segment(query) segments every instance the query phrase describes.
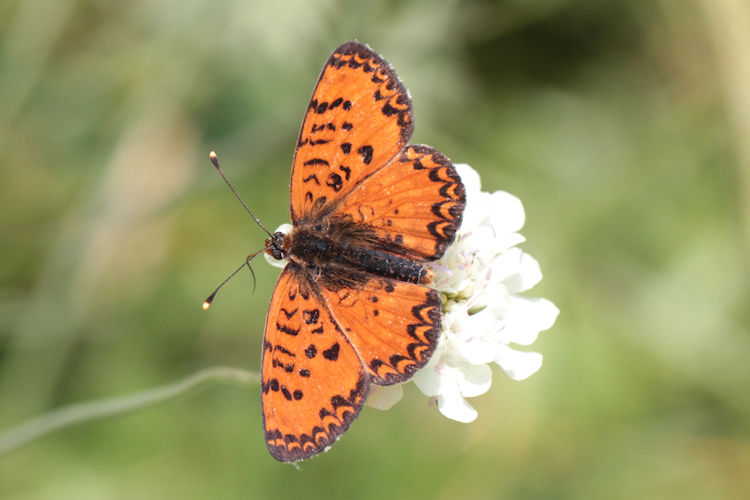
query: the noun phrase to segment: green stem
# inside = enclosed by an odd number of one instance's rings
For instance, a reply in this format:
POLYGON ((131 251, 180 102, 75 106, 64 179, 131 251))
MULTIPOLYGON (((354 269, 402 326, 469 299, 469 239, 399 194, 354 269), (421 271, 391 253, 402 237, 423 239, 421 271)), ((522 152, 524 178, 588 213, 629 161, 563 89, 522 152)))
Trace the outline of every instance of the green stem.
POLYGON ((215 367, 203 370, 178 381, 129 395, 76 404, 55 410, 32 419, 0 435, 0 455, 10 452, 58 430, 78 424, 125 414, 167 401, 188 393, 210 383, 230 383, 246 386, 259 384, 259 377, 257 373, 231 367, 215 367))

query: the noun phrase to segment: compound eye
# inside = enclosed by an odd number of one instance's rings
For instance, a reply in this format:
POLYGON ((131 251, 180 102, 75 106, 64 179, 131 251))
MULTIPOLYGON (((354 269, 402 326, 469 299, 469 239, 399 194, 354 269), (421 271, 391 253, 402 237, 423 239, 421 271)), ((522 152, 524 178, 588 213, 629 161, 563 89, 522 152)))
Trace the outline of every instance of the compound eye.
POLYGON ((313 225, 313 230, 319 232, 323 230, 323 226, 322 224, 318 224, 314 226, 313 225))
POLYGON ((275 260, 281 260, 285 257, 283 251, 284 250, 279 249, 279 248, 275 247, 271 248, 271 254, 275 260))
POLYGON ((318 241, 316 244, 316 249, 320 252, 322 252, 326 250, 327 248, 327 244, 323 241, 318 241))

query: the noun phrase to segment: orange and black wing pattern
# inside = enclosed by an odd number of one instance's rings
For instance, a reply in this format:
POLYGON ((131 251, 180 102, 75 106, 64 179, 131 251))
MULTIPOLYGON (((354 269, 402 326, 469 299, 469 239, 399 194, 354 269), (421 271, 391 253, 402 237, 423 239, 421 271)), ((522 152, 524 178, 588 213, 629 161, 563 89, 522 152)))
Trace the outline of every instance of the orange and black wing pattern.
POLYGON ((388 385, 405 381, 428 362, 437 345, 441 327, 441 302, 438 292, 424 285, 422 263, 440 258, 455 237, 466 201, 463 184, 451 162, 434 148, 418 145, 406 146, 413 130, 411 100, 395 73, 382 58, 360 42, 346 42, 336 49, 324 66, 303 121, 292 168, 290 206, 293 229, 288 235, 274 234, 266 251, 290 258, 276 285, 266 320, 262 365, 262 400, 265 436, 271 455, 286 463, 305 459, 328 448, 350 425, 365 403, 369 384, 388 385), (326 253, 330 247, 349 254, 326 253))
POLYGON ((441 302, 437 291, 424 286, 399 281, 388 278, 372 276, 362 288, 345 288, 335 291, 326 289, 322 291, 335 320, 355 349, 365 366, 371 383, 387 385, 405 381, 429 360, 437 344, 441 322, 441 302))
POLYGON ((316 285, 308 281, 304 271, 296 272, 293 263, 284 269, 277 282, 266 319, 262 364, 262 406, 266 441, 271 454, 280 461, 293 462, 307 458, 326 449, 346 430, 357 415, 365 402, 368 386, 362 363, 355 350, 334 320, 316 285))
POLYGON ((440 258, 449 244, 453 242, 457 230, 460 225, 465 202, 465 190, 455 169, 449 160, 438 151, 428 146, 414 145, 405 148, 387 165, 360 184, 343 200, 335 213, 349 215, 353 221, 371 227, 379 238, 396 244, 399 252, 418 261, 434 260, 440 258))
POLYGON ((344 43, 333 52, 324 67, 314 91, 302 124, 292 168, 290 202, 292 223, 296 223, 325 206, 334 207, 336 201, 344 197, 361 181, 391 160, 406 144, 413 131, 413 120, 411 102, 407 92, 392 69, 384 60, 365 45, 354 41, 344 43))

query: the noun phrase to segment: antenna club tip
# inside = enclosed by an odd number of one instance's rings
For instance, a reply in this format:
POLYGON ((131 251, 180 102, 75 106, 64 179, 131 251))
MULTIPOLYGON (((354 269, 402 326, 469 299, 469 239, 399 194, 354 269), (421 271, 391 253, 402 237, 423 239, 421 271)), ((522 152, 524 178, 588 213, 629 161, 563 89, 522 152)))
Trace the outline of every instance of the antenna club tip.
POLYGON ((202 305, 202 309, 205 311, 209 309, 211 305, 211 302, 207 301, 204 301, 202 305))
POLYGON ((219 171, 221 171, 218 158, 216 153, 212 150, 209 154, 209 156, 210 160, 215 168, 219 171))

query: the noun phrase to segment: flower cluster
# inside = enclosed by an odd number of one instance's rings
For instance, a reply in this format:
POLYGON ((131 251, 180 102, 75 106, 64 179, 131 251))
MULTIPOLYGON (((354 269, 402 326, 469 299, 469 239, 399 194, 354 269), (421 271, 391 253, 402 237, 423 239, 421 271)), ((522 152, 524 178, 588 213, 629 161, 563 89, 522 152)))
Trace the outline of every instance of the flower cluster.
MULTIPOLYGON (((443 334, 430 362, 413 376, 412 380, 424 394, 436 399, 440 412, 447 417, 462 422, 472 422, 478 413, 465 399, 483 394, 489 390, 493 378, 489 363, 496 362, 512 379, 523 380, 536 372, 542 365, 542 354, 513 349, 510 344, 531 345, 541 331, 551 328, 559 311, 550 301, 540 298, 530 298, 519 295, 539 282, 542 276, 538 262, 516 246, 526 240, 518 232, 523 226, 525 217, 521 201, 511 194, 501 191, 490 193, 481 191, 479 175, 469 165, 455 165, 466 189, 467 201, 462 223, 455 241, 440 260, 429 265, 435 274, 433 285, 443 297, 443 334)), ((404 389, 399 385, 375 388, 367 403, 376 408, 387 409, 401 398, 404 389)))

